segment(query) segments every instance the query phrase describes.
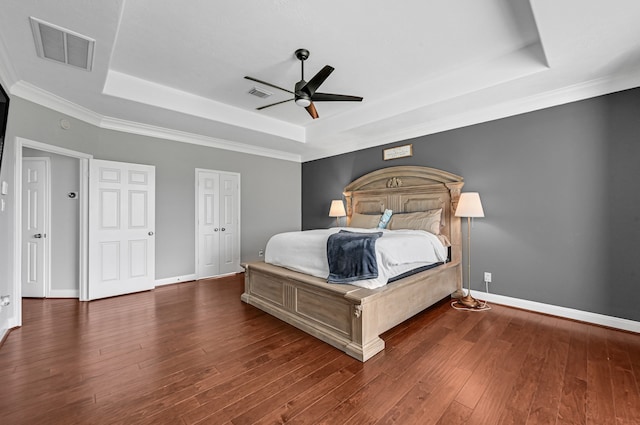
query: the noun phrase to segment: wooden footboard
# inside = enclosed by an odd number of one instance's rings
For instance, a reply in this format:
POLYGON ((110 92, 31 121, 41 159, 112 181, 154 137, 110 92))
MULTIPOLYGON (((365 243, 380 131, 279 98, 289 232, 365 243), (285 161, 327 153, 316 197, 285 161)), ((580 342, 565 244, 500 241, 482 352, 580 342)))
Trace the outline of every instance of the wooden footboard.
POLYGON ((349 285, 327 284, 324 280, 261 262, 245 264, 245 292, 241 295, 242 300, 326 342, 363 362, 384 349, 385 344, 379 335, 460 289, 460 262, 451 263, 413 275, 378 289, 371 290, 349 285))

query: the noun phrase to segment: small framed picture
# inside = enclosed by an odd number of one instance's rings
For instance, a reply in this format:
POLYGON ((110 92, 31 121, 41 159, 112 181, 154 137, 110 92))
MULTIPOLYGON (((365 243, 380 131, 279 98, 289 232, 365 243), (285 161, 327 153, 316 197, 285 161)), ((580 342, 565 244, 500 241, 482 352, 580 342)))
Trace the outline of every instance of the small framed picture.
POLYGON ((412 156, 413 154, 412 148, 412 144, 405 145, 389 148, 383 150, 383 160, 388 160, 412 156))

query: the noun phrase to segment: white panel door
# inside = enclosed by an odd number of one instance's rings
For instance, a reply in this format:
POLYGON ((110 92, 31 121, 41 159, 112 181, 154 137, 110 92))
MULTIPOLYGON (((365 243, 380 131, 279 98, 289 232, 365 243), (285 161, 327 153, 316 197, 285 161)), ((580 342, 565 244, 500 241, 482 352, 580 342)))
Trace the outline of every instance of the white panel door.
POLYGON ((204 278, 219 275, 219 263, 218 258, 220 238, 219 213, 220 206, 219 199, 219 174, 210 172, 198 171, 198 224, 199 228, 198 235, 198 278, 204 278))
POLYGON ((89 300, 153 289, 155 284, 155 167, 146 165, 132 164, 100 160, 90 160, 89 230, 89 300))
POLYGON ((238 220, 239 216, 238 205, 238 195, 239 191, 238 184, 238 176, 233 174, 220 174, 220 241, 219 270, 220 274, 227 274, 234 273, 239 271, 240 254, 240 249, 238 229, 238 220))
POLYGON ((49 163, 48 158, 24 158, 22 169, 22 297, 45 297, 48 277, 48 260, 49 256, 47 240, 48 232, 48 215, 49 163))
POLYGON ((241 270, 240 266, 239 191, 239 175, 206 170, 197 170, 197 203, 198 217, 197 230, 198 249, 197 279, 239 272, 241 270))

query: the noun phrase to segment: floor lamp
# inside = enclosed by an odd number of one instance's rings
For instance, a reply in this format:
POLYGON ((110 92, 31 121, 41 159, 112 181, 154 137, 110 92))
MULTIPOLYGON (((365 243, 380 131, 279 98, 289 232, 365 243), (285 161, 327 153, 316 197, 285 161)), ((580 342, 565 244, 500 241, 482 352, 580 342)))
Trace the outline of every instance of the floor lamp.
POLYGON ((330 208, 329 217, 335 217, 337 226, 339 227, 339 218, 341 217, 345 217, 346 215, 344 204, 342 200, 332 200, 332 202, 330 208))
POLYGON ((484 213, 478 192, 467 192, 461 194, 458 203, 455 213, 455 216, 460 217, 466 217, 468 222, 467 249, 468 282, 468 290, 467 295, 459 299, 458 302, 463 305, 470 308, 476 308, 480 307, 480 303, 471 296, 470 288, 471 276, 471 217, 484 217, 484 213))

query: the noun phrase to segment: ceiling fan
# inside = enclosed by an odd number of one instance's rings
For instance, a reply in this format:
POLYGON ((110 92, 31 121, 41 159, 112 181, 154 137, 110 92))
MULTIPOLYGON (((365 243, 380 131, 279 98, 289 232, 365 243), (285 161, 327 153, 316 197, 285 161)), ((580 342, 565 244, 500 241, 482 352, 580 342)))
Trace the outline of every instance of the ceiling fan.
POLYGON ((288 102, 293 100, 299 106, 304 107, 313 119, 317 119, 319 116, 313 102, 326 101, 362 101, 363 97, 355 96, 315 92, 319 87, 335 69, 328 65, 323 68, 312 78, 307 82, 304 78, 304 62, 309 56, 309 51, 305 49, 299 49, 295 51, 295 57, 301 61, 301 80, 295 84, 294 92, 289 90, 261 80, 247 76, 243 78, 262 84, 293 94, 294 98, 289 99, 256 108, 258 111, 269 107, 288 102))

